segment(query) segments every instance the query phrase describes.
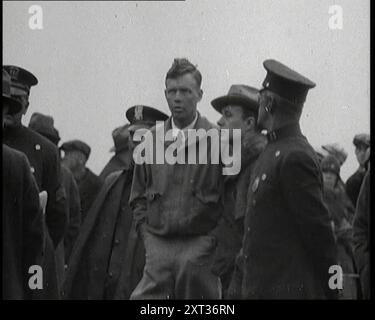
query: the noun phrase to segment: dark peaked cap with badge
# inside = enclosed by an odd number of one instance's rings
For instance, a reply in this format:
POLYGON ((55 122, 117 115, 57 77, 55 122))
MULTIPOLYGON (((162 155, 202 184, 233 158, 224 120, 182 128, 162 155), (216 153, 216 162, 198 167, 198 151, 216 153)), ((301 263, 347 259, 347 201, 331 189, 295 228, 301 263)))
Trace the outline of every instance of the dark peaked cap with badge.
POLYGON ((55 144, 57 145, 60 140, 59 132, 58 131, 54 126, 54 121, 53 117, 36 112, 31 115, 29 124, 29 128, 48 138, 50 140, 55 144))
POLYGON ((9 74, 3 69, 3 73, 2 92, 3 102, 6 102, 9 106, 8 114, 13 114, 17 113, 21 110, 22 106, 20 102, 12 97, 11 94, 11 78, 9 74))
POLYGON ((79 151, 83 153, 86 157, 88 159, 91 152, 91 148, 84 142, 80 140, 71 140, 66 142, 61 145, 60 149, 66 152, 73 151, 79 151))
POLYGON ((231 86, 227 95, 216 98, 211 101, 211 105, 220 113, 224 107, 231 104, 238 105, 251 110, 257 113, 259 105, 259 90, 255 88, 245 85, 240 84, 236 84, 231 86))
POLYGON ((4 68, 9 74, 11 78, 12 95, 18 95, 26 93, 28 95, 29 95, 31 86, 37 85, 38 81, 38 80, 32 73, 27 70, 17 66, 9 65, 4 66, 4 68))
POLYGON ((143 105, 136 105, 129 108, 126 112, 126 117, 130 123, 129 131, 134 131, 136 127, 141 126, 154 126, 156 121, 164 121, 169 118, 166 114, 152 107, 147 106, 143 105))
POLYGON ((309 89, 313 88, 317 85, 307 78, 297 72, 293 70, 281 63, 275 60, 270 59, 263 62, 264 67, 267 71, 266 77, 263 83, 263 88, 259 91, 269 90, 290 101, 297 104, 303 104, 306 99, 307 94, 309 89))

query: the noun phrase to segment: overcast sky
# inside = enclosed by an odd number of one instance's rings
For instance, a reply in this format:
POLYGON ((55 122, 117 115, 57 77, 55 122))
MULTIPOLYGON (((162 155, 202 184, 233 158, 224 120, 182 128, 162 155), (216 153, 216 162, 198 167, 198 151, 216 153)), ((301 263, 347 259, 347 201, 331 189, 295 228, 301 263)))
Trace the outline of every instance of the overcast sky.
POLYGON ((204 96, 197 109, 215 123, 220 115, 209 105, 212 99, 227 92, 231 84, 242 83, 259 88, 266 74, 261 62, 269 58, 277 59, 313 80, 317 85, 308 95, 301 122, 302 130, 314 147, 333 142, 341 144, 349 154, 341 173, 344 181, 357 167, 352 140, 355 134, 370 131, 370 1, 339 0, 230 0, 190 1, 181 2, 89 2, 16 2, 3 2, 3 64, 19 65, 33 72, 40 82, 31 91, 29 110, 23 121, 27 126, 31 114, 36 111, 53 116, 62 141, 78 138, 88 143, 93 150, 87 165, 98 174, 112 155, 108 152, 113 143, 111 133, 114 128, 126 122, 125 110, 135 104, 147 104, 168 112, 164 94, 164 78, 175 57, 187 57, 202 71, 204 96), (330 17, 329 6, 339 4, 343 10, 343 30, 330 30, 328 22, 330 17), (29 7, 34 4, 40 5, 43 11, 43 30, 29 29, 29 7))

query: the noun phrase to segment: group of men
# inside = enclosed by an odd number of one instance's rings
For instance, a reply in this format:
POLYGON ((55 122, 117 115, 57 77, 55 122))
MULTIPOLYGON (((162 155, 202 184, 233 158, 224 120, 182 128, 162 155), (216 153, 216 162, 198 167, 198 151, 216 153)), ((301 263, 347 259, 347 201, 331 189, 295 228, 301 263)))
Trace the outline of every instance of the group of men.
POLYGON ((227 94, 211 100, 212 107, 222 115, 216 126, 200 114, 197 107, 203 95, 201 72, 188 59, 175 59, 165 78, 165 93, 170 116, 153 107, 141 105, 132 106, 126 112, 127 123, 112 132, 115 153, 98 177, 85 166, 92 149, 81 140, 67 141, 59 146, 60 137, 52 116, 34 113, 27 128, 22 123, 22 117, 28 109, 30 88, 39 82, 31 72, 16 66, 3 66, 3 297, 8 299, 306 299, 369 298, 369 171, 370 136, 365 134, 356 135, 354 142, 360 167, 345 184, 340 177, 340 167, 348 155, 336 145, 323 146, 322 150, 314 150, 302 133, 299 122, 309 90, 315 87, 315 83, 278 61, 266 60, 263 64, 267 74, 260 89, 243 84, 232 85, 227 94), (178 156, 187 150, 189 161, 159 161, 158 152, 152 153, 150 161, 142 161, 142 146, 147 137, 151 137, 152 145, 178 156), (221 153, 218 162, 213 154, 218 150, 226 148, 239 160, 242 168, 235 174, 223 174, 228 164, 221 153), (41 286, 31 286, 30 266, 41 266, 43 278, 41 286), (340 266, 344 275, 332 281, 333 266, 340 266), (226 132, 228 139, 222 134, 219 146, 212 136, 213 132, 226 132), (239 136, 240 148, 234 148, 239 136))

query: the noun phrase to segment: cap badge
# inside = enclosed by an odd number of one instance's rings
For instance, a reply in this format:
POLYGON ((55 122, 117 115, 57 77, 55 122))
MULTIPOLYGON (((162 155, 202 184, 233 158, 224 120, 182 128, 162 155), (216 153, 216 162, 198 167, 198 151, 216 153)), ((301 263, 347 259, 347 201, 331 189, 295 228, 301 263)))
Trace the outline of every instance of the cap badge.
POLYGON ((135 120, 139 121, 142 120, 143 120, 143 106, 139 105, 137 106, 135 106, 134 115, 135 120))
POLYGON ((10 69, 9 67, 9 75, 10 75, 12 79, 18 79, 19 69, 15 67, 11 67, 10 69))

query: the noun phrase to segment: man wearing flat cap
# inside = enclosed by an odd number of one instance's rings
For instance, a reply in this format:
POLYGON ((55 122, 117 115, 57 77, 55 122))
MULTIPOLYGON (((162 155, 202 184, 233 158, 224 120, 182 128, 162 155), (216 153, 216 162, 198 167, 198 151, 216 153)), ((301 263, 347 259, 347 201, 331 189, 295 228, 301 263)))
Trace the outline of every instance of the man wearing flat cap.
POLYGON ((11 92, 12 96, 21 103, 21 110, 13 115, 8 115, 4 117, 5 127, 3 133, 3 142, 9 146, 24 153, 27 157, 31 166, 31 170, 39 187, 39 192, 46 191, 48 197, 44 219, 48 232, 46 232, 46 248, 44 256, 43 267, 45 271, 43 290, 36 291, 38 298, 45 299, 58 299, 57 276, 54 267, 54 250, 63 238, 66 227, 66 211, 65 194, 61 184, 60 173, 60 165, 58 149, 49 140, 32 130, 22 124, 22 117, 27 112, 29 105, 30 88, 38 83, 37 78, 30 72, 20 67, 16 66, 7 65, 3 68, 8 72, 11 77, 11 92))
MULTIPOLYGON (((30 170, 29 162, 24 154, 16 150, 9 147, 3 143, 2 155, 3 165, 2 178, 3 182, 2 201, 3 202, 2 213, 3 236, 2 241, 2 261, 3 299, 8 300, 20 300, 31 299, 33 295, 32 291, 28 285, 30 275, 28 271, 31 266, 40 264, 40 259, 43 253, 44 233, 43 220, 43 216, 39 201, 39 191, 35 180, 30 170)), ((17 100, 11 97, 11 80, 9 75, 3 68, 3 85, 2 89, 3 107, 3 122, 6 115, 10 114, 14 114, 20 111, 22 107, 21 103, 17 100)))
POLYGON ((73 174, 79 189, 79 195, 81 203, 81 222, 83 222, 87 213, 96 197, 103 183, 103 181, 86 166, 88 160, 91 152, 91 147, 84 142, 79 140, 71 140, 62 144, 60 148, 64 152, 64 156, 62 159, 62 165, 66 166, 73 174))
MULTIPOLYGON (((62 185, 64 189, 66 197, 67 221, 67 228, 64 236, 64 240, 60 242, 56 250, 56 261, 58 268, 59 285, 61 285, 65 271, 64 267, 67 263, 75 240, 78 235, 81 222, 81 213, 79 191, 73 175, 67 167, 61 165, 61 177, 62 185)), ((59 132, 54 126, 54 119, 50 116, 39 113, 33 113, 30 119, 29 128, 37 132, 48 139, 57 146, 60 140, 59 132)))
POLYGON ((369 161, 370 155, 370 134, 356 134, 353 140, 353 143, 355 147, 355 152, 356 158, 359 164, 358 168, 354 174, 350 176, 346 182, 346 191, 353 204, 354 208, 356 206, 358 197, 363 180, 366 173, 369 161))
POLYGON ((243 246, 244 262, 244 277, 242 285, 242 298, 247 299, 328 299, 337 298, 337 291, 329 287, 329 268, 337 263, 337 251, 328 211, 323 201, 322 188, 322 176, 315 152, 301 132, 299 124, 299 120, 308 91, 315 86, 313 82, 286 66, 275 60, 266 60, 263 64, 267 72, 260 94, 258 121, 260 129, 267 130, 268 144, 255 165, 249 185, 247 212, 245 218, 245 233, 243 246))
MULTIPOLYGON (((142 277, 145 258, 143 243, 136 232, 133 220, 133 213, 128 203, 133 176, 134 163, 132 157, 129 166, 120 170, 110 173, 106 179, 102 188, 88 213, 73 251, 64 288, 65 299, 129 299, 131 293, 142 277)), ((133 135, 135 129, 148 129, 158 121, 164 121, 168 116, 154 108, 141 105, 130 107, 126 112, 126 116, 130 123, 127 126, 129 140, 133 135), (133 117, 136 111, 137 117, 133 117)), ((131 156, 137 142, 128 141, 127 145, 131 156)))
POLYGON ((224 198, 223 197, 224 207, 223 216, 217 229, 218 244, 214 264, 214 272, 220 276, 222 285, 223 294, 223 298, 230 298, 235 299, 240 297, 242 268, 241 264, 242 258, 239 253, 242 246, 243 231, 244 227, 243 223, 245 214, 249 179, 256 160, 265 147, 266 143, 266 137, 259 133, 257 127, 257 119, 259 104, 259 90, 243 84, 230 86, 228 94, 214 99, 211 103, 215 110, 222 115, 218 122, 221 129, 241 129, 241 170, 238 175, 229 175, 225 177, 224 198), (230 287, 232 276, 234 276, 233 283, 230 287), (237 256, 237 265, 234 263, 237 256))
POLYGON ((112 137, 114 142, 114 146, 110 150, 110 152, 116 152, 105 166, 99 176, 103 181, 104 181, 107 176, 112 172, 120 170, 129 168, 131 160, 131 152, 129 148, 129 131, 128 129, 130 124, 126 124, 114 129, 112 133, 112 137))

